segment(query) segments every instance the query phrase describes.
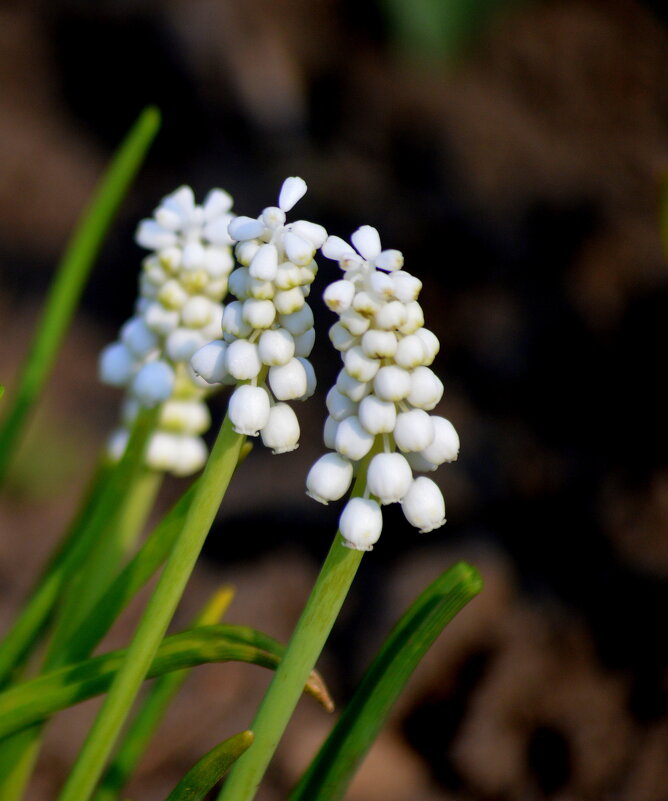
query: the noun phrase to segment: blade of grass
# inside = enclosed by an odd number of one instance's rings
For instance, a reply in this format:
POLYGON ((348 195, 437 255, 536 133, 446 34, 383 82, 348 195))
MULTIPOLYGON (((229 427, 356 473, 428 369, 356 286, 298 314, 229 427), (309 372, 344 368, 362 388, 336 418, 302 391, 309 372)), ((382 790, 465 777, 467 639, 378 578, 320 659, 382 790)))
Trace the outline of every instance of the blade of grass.
MULTIPOLYGON (((128 649, 122 649, 55 670, 14 686, 0 695, 0 739, 46 719, 58 711, 106 691, 118 673, 128 653, 128 649)), ((267 635, 244 626, 217 624, 190 630, 167 637, 161 642, 141 680, 211 662, 241 661, 272 669, 280 663, 285 648, 267 635)), ((320 694, 320 687, 309 682, 302 689, 312 694, 320 694)))
MULTIPOLYGON (((94 801, 117 801, 120 797, 123 788, 134 772, 139 762, 172 700, 189 674, 189 671, 176 671, 159 678, 149 692, 124 736, 123 741, 107 770, 94 797, 94 801)), ((215 593, 194 621, 193 627, 204 626, 220 622, 234 596, 232 587, 224 587, 215 593)))
POLYGON ((198 486, 183 527, 137 629, 123 665, 113 683, 66 783, 59 797, 59 801, 88 801, 97 784, 147 671, 174 613, 226 490, 238 460, 244 437, 235 432, 227 416, 224 421, 198 486))
POLYGON ((63 338, 71 320, 91 268, 118 209, 143 161, 160 125, 160 113, 155 107, 149 107, 144 110, 119 147, 101 179, 89 205, 84 211, 57 269, 45 307, 10 406, 0 430, 0 484, 3 479, 28 417, 52 369, 63 338))
POLYGON ((379 651, 330 735, 290 796, 288 801, 339 801, 343 798, 354 775, 416 667, 443 629, 455 616, 482 589, 482 581, 476 569, 465 563, 459 563, 445 572, 420 594, 399 621, 379 651))
POLYGON ((170 794, 165 801, 203 801, 206 795, 225 774, 233 764, 248 748, 252 743, 254 738, 252 731, 245 731, 232 737, 216 746, 203 757, 183 778, 170 794))

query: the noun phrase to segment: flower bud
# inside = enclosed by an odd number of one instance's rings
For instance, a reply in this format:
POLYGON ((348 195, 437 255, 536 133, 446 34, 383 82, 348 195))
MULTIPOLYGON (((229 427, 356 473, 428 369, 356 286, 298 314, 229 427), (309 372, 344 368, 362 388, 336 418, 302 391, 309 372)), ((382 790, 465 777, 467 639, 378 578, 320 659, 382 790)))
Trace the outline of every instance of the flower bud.
POLYGON ((438 339, 434 333, 428 329, 422 327, 415 330, 415 335, 421 339, 426 348, 427 358, 424 364, 428 365, 432 363, 440 348, 440 344, 438 339))
POLYGON ((227 374, 226 362, 225 359, 227 347, 226 343, 220 340, 215 340, 207 344, 196 352, 191 359, 191 366, 194 372, 210 384, 221 383, 227 374))
POLYGON ((390 331, 381 331, 376 329, 372 329, 363 334, 361 342, 362 349, 367 356, 374 359, 391 358, 396 354, 398 342, 396 335, 390 331))
POLYGON ((374 317, 374 324, 376 328, 387 330, 398 329, 406 320, 406 308, 404 304, 399 301, 390 301, 379 308, 374 317))
POLYGON ((300 287, 296 287, 275 293, 273 301, 279 314, 284 315, 291 315, 304 308, 305 301, 305 297, 300 287))
POLYGON ((408 335, 399 340, 394 359, 397 365, 406 369, 411 369, 423 364, 427 356, 426 349, 420 338, 414 335, 408 335))
POLYGON ((352 244, 365 260, 372 261, 381 254, 381 246, 379 234, 376 228, 366 225, 356 230, 351 237, 352 244))
POLYGON ((143 315, 144 321, 147 327, 157 333, 166 336, 178 327, 180 316, 178 311, 165 308, 160 302, 152 302, 146 308, 143 315))
POLYGON ((339 372, 336 383, 336 387, 340 392, 348 397, 355 402, 359 402, 368 395, 371 390, 369 382, 361 382, 351 377, 349 373, 344 369, 339 372))
POLYGON ((424 325, 424 314, 421 306, 416 300, 405 304, 405 311, 406 313, 404 321, 398 326, 398 330, 405 335, 409 335, 414 333, 424 325))
POLYGON ((308 386, 308 378, 303 364, 297 358, 293 358, 284 365, 274 366, 270 367, 268 373, 268 383, 276 399, 282 401, 299 398, 306 394, 308 386))
POLYGON ((366 382, 372 380, 380 368, 380 360, 368 358, 360 346, 356 345, 347 350, 344 356, 344 363, 346 371, 354 378, 362 382, 366 382))
POLYGON ((378 498, 381 504, 395 503, 401 500, 408 490, 413 479, 411 468, 405 457, 398 453, 379 453, 374 456, 369 465, 367 476, 367 486, 370 492, 378 498))
POLYGON ((226 352, 225 361, 227 372, 236 379, 241 381, 255 378, 259 373, 262 367, 258 352, 258 346, 243 339, 239 339, 229 344, 226 352))
POLYGON ((258 300, 251 298, 243 302, 243 318, 252 328, 263 329, 267 329, 271 327, 276 317, 276 308, 271 300, 258 300))
POLYGON ((374 264, 378 269, 386 271, 395 271, 399 270, 403 267, 404 261, 403 255, 399 250, 389 249, 381 252, 374 260, 374 264))
POLYGON ((249 273, 251 277, 265 281, 273 281, 276 276, 278 267, 278 253, 275 245, 271 244, 265 244, 260 246, 254 255, 249 265, 249 273))
POLYGON ((201 469, 207 461, 208 453, 205 443, 198 437, 185 435, 177 438, 176 447, 176 451, 173 464, 171 466, 171 472, 177 476, 189 476, 201 469))
POLYGON ((324 424, 323 439, 325 446, 331 450, 335 450, 335 437, 338 426, 338 422, 329 414, 324 424))
POLYGON ((134 362, 132 354, 126 346, 118 341, 105 347, 100 355, 99 362, 99 376, 101 381, 112 386, 119 387, 124 387, 128 383, 132 376, 134 371, 134 362))
POLYGON ((190 361, 195 352, 205 344, 202 335, 198 332, 188 328, 176 328, 167 338, 165 344, 165 353, 173 362, 185 362, 190 361))
POLYGON ((351 548, 362 551, 370 551, 379 538, 382 530, 382 513, 378 503, 372 500, 357 497, 349 500, 341 515, 339 523, 340 531, 346 545, 351 548))
POLYGON ((358 413, 361 423, 368 432, 374 435, 382 433, 391 433, 394 429, 397 417, 395 404, 390 401, 384 401, 373 395, 369 395, 361 401, 358 413))
POLYGON ((161 471, 172 470, 176 461, 178 449, 178 438, 175 434, 157 431, 150 438, 147 446, 146 455, 146 463, 151 469, 161 471))
POLYGON ((294 336, 298 336, 314 326, 314 319, 312 310, 308 305, 304 305, 301 309, 292 313, 286 314, 281 313, 279 319, 280 325, 287 330, 294 336))
POLYGON ((263 331, 259 339, 258 348, 259 356, 263 364, 271 366, 287 364, 294 355, 295 351, 295 341, 290 333, 282 328, 277 329, 272 329, 263 331))
POLYGON ((262 235, 264 228, 263 222, 257 219, 244 216, 237 216, 228 224, 228 232, 233 241, 242 241, 255 239, 262 235))
POLYGON ((317 386, 317 381, 315 371, 310 361, 306 357, 297 356, 297 361, 301 364, 305 371, 307 384, 305 393, 297 399, 301 400, 306 400, 314 394, 317 386))
POLYGON ((300 429, 296 414, 288 404, 278 403, 271 408, 268 421, 261 431, 262 444, 272 449, 273 454, 278 454, 295 450, 299 444, 300 429))
POLYGON ((259 432, 268 422, 270 411, 270 401, 266 390, 261 387, 249 385, 242 385, 237 387, 230 397, 228 408, 228 414, 234 428, 237 433, 253 436, 257 436, 259 432))
POLYGON ((445 503, 439 487, 430 479, 424 476, 420 476, 414 480, 401 502, 403 512, 409 523, 417 528, 423 533, 427 533, 445 524, 445 503))
POLYGON ((388 365, 380 368, 374 379, 374 393, 382 400, 397 402, 407 397, 411 387, 411 377, 409 372, 395 365, 388 365))
POLYGON ((332 418, 338 422, 348 417, 357 413, 358 405, 349 398, 341 393, 336 387, 332 387, 328 392, 326 398, 326 406, 332 418))
POLYGON ((149 329, 141 317, 133 317, 124 324, 121 330, 121 341, 132 353, 138 360, 142 358, 158 347, 159 339, 154 332, 149 329))
POLYGON ((243 303, 239 301, 233 301, 225 306, 223 315, 222 328, 224 332, 239 338, 243 338, 249 336, 252 330, 251 326, 246 322, 243 316, 243 303))
POLYGON ((368 453, 372 446, 374 441, 374 435, 371 434, 362 426, 358 417, 354 415, 345 418, 339 423, 335 437, 335 445, 337 452, 353 461, 356 461, 362 458, 368 453))
POLYGON ((287 258, 293 263, 298 266, 304 266, 312 261, 315 253, 315 248, 312 243, 302 238, 291 231, 287 231, 283 238, 283 244, 287 258))
POLYGON ((324 504, 340 499, 349 489, 353 475, 353 467, 349 460, 336 453, 329 453, 319 458, 310 469, 306 480, 307 494, 314 499, 324 504))
POLYGON ((396 444, 403 451, 422 451, 431 444, 434 438, 434 426, 431 417, 424 411, 420 409, 413 409, 408 411, 397 414, 397 421, 393 433, 396 444))
POLYGON ((392 285, 392 290, 395 298, 404 303, 408 303, 417 299, 422 288, 422 283, 419 279, 408 273, 403 271, 397 271, 388 276, 392 285))
POLYGON ((340 324, 354 336, 361 336, 368 329, 370 324, 369 319, 353 309, 348 309, 340 314, 340 324))
POLYGON ((294 339, 295 351, 295 355, 299 357, 303 357, 307 358, 312 352, 315 342, 315 328, 311 328, 302 334, 295 337, 294 339))
POLYGON ((355 286, 353 282, 345 280, 338 280, 329 285, 326 289, 323 295, 324 302, 330 310, 339 313, 349 308, 355 295, 355 286))
POLYGON ((171 395, 175 377, 173 369, 164 361, 155 361, 144 365, 137 373, 132 383, 131 390, 136 399, 144 406, 150 408, 167 399, 171 395))
POLYGON ((207 325, 211 321, 212 313, 212 303, 210 299, 200 295, 191 297, 181 308, 181 319, 186 327, 199 328, 207 325))
POLYGON ((457 459, 459 452, 460 442, 458 434, 451 422, 445 418, 438 416, 432 416, 431 418, 434 428, 434 438, 431 444, 420 451, 420 455, 426 460, 436 465, 439 465, 445 462, 452 462, 457 459))
POLYGON ((429 368, 424 366, 419 366, 411 372, 411 388, 407 398, 408 402, 415 407, 429 411, 435 408, 443 394, 443 384, 433 371, 429 368))
POLYGON ((329 338, 335 348, 340 351, 344 351, 358 343, 358 337, 351 334, 339 321, 330 327, 329 332, 329 338))
POLYGON ((285 179, 283 183, 279 194, 278 205, 281 210, 285 212, 290 211, 294 206, 305 194, 307 190, 307 186, 305 182, 301 177, 293 176, 285 179))

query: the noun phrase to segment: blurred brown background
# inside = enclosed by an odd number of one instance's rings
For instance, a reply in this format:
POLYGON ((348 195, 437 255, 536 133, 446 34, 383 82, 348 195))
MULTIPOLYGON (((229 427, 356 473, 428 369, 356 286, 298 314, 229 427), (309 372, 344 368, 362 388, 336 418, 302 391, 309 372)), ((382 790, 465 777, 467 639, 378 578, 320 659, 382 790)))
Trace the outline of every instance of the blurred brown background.
MULTIPOLYGON (((668 282, 659 224, 660 188, 668 169, 668 22, 663 4, 624 0, 410 0, 154 0, 6 2, 0 11, 0 376, 10 387, 58 255, 110 152, 144 104, 157 103, 164 115, 163 129, 104 250, 59 364, 0 506, 0 622, 6 625, 69 515, 117 409, 118 396, 95 381, 96 354, 130 313, 141 252, 131 241, 137 220, 179 183, 192 183, 199 197, 214 184, 229 189, 241 214, 254 214, 273 201, 285 175, 302 175, 310 189, 298 212, 344 237, 361 224, 377 225, 385 245, 405 251, 407 269, 423 279, 427 323, 442 339, 437 365, 447 389, 438 411, 453 420, 463 439, 460 461, 436 474, 448 503, 448 526, 421 537, 390 507, 382 540, 368 557, 321 665, 340 704, 349 696, 371 654, 397 616, 426 583, 458 558, 469 558, 486 576, 486 589, 442 636, 417 674, 349 794, 350 801, 665 801, 668 797, 668 638, 663 620, 668 608, 668 406, 660 359, 668 321, 668 282)), ((228 618, 287 638, 333 533, 338 510, 320 507, 302 495, 306 468, 320 454, 325 392, 337 372, 325 334, 331 318, 320 311, 316 354, 321 393, 302 408, 304 436, 299 452, 275 458, 257 448, 232 487, 178 618, 181 625, 219 582, 234 582, 239 592, 228 618)), ((207 748, 247 725, 269 676, 255 668, 232 665, 196 669, 127 795, 137 801, 157 801, 207 748)), ((305 699, 259 797, 263 801, 282 799, 332 723, 326 714, 305 699)), ((30 800, 52 800, 96 708, 92 703, 64 714, 52 728, 30 800)), ((129 614, 108 644, 123 643, 133 621, 129 614)), ((320 290, 334 274, 332 264, 321 264, 320 290)), ((163 494, 165 506, 183 487, 174 481, 163 494)))

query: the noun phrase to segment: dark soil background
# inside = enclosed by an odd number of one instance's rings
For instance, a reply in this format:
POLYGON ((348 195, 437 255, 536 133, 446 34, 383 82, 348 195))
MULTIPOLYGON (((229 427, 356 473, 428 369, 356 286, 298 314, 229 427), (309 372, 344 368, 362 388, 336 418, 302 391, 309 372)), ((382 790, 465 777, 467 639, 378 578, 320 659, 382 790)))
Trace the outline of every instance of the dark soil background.
MULTIPOLYGON (((660 801, 668 799, 668 464, 665 379, 660 357, 668 334, 668 272, 660 234, 660 190, 668 170, 668 32, 663 4, 610 0, 392 2, 388 0, 110 0, 1 3, 0 9, 0 377, 10 388, 59 253, 109 154, 143 105, 156 102, 164 114, 163 130, 105 246, 71 335, 0 506, 0 622, 7 625, 74 506, 117 411, 118 395, 96 383, 96 355, 130 313, 141 251, 132 241, 135 225, 172 188, 189 182, 200 196, 213 185, 229 189, 241 214, 254 214, 272 202, 285 175, 303 175, 310 187, 298 213, 345 237, 362 223, 378 226, 384 245, 404 250, 407 269, 422 278, 427 323, 442 339, 437 366, 447 389, 438 411, 453 420, 463 440, 460 461, 436 473, 448 506, 448 525, 421 537, 391 507, 382 539, 370 554, 321 664, 339 704, 345 703, 371 654, 402 610, 427 582, 460 557, 475 563, 486 577, 486 589, 441 637, 412 682, 350 792, 349 801, 660 801)), ((317 354, 321 392, 301 409, 304 437, 297 453, 275 458, 257 447, 232 486, 176 622, 182 625, 218 584, 231 581, 239 591, 228 617, 287 639, 334 531, 338 510, 321 507, 303 496, 304 472, 321 451, 324 395, 338 369, 327 345, 328 312, 319 312, 317 354)), ((247 725, 269 677, 257 668, 229 665, 195 670, 127 794, 136 801, 158 801, 205 750, 247 725)), ((332 719, 305 699, 258 799, 281 800, 325 735, 332 719)), ((54 723, 29 799, 53 799, 96 709, 90 702, 54 723)), ((107 643, 125 643, 134 618, 129 613, 107 643)), ((184 488, 174 480, 163 491, 163 508, 184 488)), ((318 287, 332 279, 334 267, 323 262, 318 287)))

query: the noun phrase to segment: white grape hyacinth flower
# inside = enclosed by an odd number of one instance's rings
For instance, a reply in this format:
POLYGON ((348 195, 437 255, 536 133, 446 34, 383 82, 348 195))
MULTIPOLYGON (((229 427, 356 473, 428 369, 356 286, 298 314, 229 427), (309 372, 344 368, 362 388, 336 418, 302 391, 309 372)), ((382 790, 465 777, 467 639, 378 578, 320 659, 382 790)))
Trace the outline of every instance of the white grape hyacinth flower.
MULTIPOLYGON (((227 410, 235 431, 251 436, 261 436, 262 442, 276 454, 297 448, 300 434, 297 418, 285 401, 307 399, 315 390, 315 373, 308 359, 314 344, 313 314, 306 300, 318 269, 314 257, 327 238, 327 232, 322 226, 303 220, 287 223, 286 215, 306 192, 307 186, 301 177, 289 177, 284 181, 279 194, 278 205, 265 208, 257 218, 242 216, 232 219, 227 227, 239 266, 229 275, 229 289, 235 299, 226 306, 222 319, 222 329, 205 345, 193 354, 191 364, 193 371, 208 383, 241 383, 232 394, 227 410)), ((117 358, 120 372, 123 368, 122 360, 117 358)))
MULTIPOLYGON (((192 189, 184 185, 162 200, 151 219, 140 221, 136 236, 137 243, 152 252, 143 260, 135 313, 122 327, 118 341, 105 348, 100 357, 99 372, 101 381, 126 390, 127 398, 121 427, 113 433, 107 448, 112 458, 120 458, 127 444, 129 429, 140 409, 164 403, 156 431, 148 445, 146 459, 149 467, 182 476, 194 473, 205 464, 207 449, 200 435, 208 428, 209 412, 203 399, 212 389, 191 371, 190 361, 194 353, 213 340, 220 340, 228 278, 234 265, 228 227, 231 220, 232 197, 224 190, 212 189, 200 205, 196 204, 192 189), (181 404, 176 415, 172 403, 181 404)), ((209 349, 210 376, 222 373, 215 353, 209 349)))
POLYGON ((346 546, 360 550, 371 550, 382 530, 382 505, 400 503, 407 521, 425 533, 445 524, 445 504, 439 487, 425 476, 414 477, 414 472, 432 472, 442 463, 456 460, 459 450, 459 437, 448 419, 430 414, 442 398, 443 384, 430 367, 440 347, 437 336, 424 327, 424 316, 418 300, 422 283, 403 269, 404 257, 398 250, 382 250, 377 229, 364 225, 351 236, 352 245, 332 235, 322 245, 322 254, 338 262, 344 277, 333 282, 324 292, 325 304, 339 316, 330 330, 330 341, 341 354, 343 365, 336 382, 327 395, 328 418, 325 427, 325 444, 334 451, 317 461, 307 477, 307 494, 324 503, 343 497, 351 486, 354 463, 375 451, 367 466, 365 496, 348 500, 340 519, 340 530, 346 546))

